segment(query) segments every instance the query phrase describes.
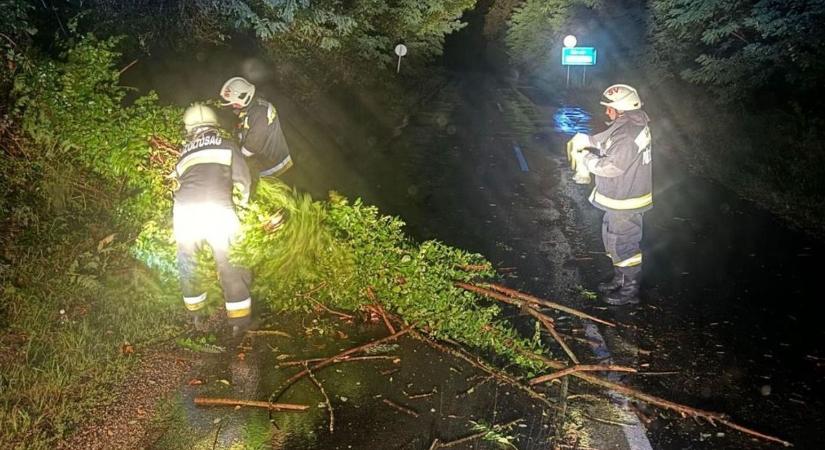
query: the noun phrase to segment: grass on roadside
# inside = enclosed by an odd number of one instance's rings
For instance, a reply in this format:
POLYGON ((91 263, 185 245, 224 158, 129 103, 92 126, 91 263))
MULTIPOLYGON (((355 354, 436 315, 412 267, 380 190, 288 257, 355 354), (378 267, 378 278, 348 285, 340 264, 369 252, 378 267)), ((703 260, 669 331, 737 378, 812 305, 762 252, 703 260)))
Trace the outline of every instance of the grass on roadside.
POLYGON ((38 261, 18 269, 44 281, 19 288, 9 284, 2 287, 3 320, 8 326, 0 329, 0 361, 3 367, 0 390, 0 449, 40 449, 53 448, 56 441, 67 434, 88 415, 90 408, 112 401, 114 394, 113 386, 127 375, 138 359, 135 355, 155 341, 168 339, 179 331, 175 322, 181 312, 177 296, 171 297, 150 284, 136 284, 131 280, 140 280, 135 267, 118 276, 103 279, 83 278, 38 261))

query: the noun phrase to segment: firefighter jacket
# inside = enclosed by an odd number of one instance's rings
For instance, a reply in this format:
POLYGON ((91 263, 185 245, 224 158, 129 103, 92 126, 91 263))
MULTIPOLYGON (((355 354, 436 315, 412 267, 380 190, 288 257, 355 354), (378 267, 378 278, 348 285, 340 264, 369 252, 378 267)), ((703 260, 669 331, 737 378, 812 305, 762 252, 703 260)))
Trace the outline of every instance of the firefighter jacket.
POLYGON ((238 186, 244 199, 249 197, 251 180, 248 167, 235 142, 220 136, 217 130, 210 129, 189 137, 182 147, 181 154, 175 168, 179 183, 179 187, 174 196, 176 206, 183 205, 211 204, 220 207, 234 209, 233 194, 233 186, 238 186))
POLYGON ((243 154, 253 160, 256 166, 261 168, 260 176, 279 175, 293 165, 289 150, 277 112, 274 106, 264 99, 255 98, 248 107, 243 109, 239 114, 240 124, 240 131, 239 136, 243 154))
POLYGON ((598 154, 591 153, 585 154, 584 161, 589 171, 596 176, 595 187, 588 200, 597 208, 607 211, 642 212, 652 209, 652 160, 651 133, 648 125, 649 119, 646 113, 640 110, 625 111, 603 132, 590 137, 591 143, 598 150, 598 154))

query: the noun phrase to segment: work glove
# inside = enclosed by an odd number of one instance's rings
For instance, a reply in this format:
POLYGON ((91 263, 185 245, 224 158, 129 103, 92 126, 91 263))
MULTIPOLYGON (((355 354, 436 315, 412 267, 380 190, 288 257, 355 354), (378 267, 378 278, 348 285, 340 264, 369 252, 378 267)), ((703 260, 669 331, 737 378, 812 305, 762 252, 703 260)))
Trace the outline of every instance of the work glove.
POLYGON ((585 134, 581 133, 577 133, 567 144, 567 154, 568 160, 571 165, 571 169, 575 171, 577 166, 578 161, 575 157, 577 152, 591 145, 589 136, 585 134))
POLYGON ((589 153, 588 147, 592 146, 589 136, 578 132, 567 144, 567 156, 571 165, 571 169, 575 172, 573 178, 577 184, 589 184, 591 180, 589 171, 586 166, 584 161, 585 155, 589 153))
POLYGON ((235 204, 242 207, 246 207, 249 203, 250 193, 248 189, 240 183, 233 183, 233 200, 235 204))

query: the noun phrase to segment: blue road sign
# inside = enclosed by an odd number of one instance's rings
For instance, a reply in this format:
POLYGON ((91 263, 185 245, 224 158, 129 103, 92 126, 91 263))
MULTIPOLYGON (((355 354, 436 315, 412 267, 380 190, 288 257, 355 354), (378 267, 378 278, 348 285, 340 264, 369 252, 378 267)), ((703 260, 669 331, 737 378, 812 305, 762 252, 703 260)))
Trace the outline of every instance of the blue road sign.
POLYGON ((587 66, 591 66, 596 64, 596 59, 597 53, 595 47, 572 47, 568 48, 562 48, 562 65, 568 66, 572 65, 587 66))

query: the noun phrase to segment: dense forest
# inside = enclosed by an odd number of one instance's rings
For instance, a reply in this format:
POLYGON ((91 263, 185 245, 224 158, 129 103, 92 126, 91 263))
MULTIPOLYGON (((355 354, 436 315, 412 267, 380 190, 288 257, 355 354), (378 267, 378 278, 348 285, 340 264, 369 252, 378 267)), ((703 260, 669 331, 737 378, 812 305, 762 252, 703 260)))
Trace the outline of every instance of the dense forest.
MULTIPOLYGON (((201 48, 236 48, 261 53, 273 62, 275 79, 306 104, 341 91, 366 93, 400 118, 396 103, 413 104, 426 94, 410 88, 425 85, 441 68, 446 40, 465 26, 461 15, 476 8, 483 13, 486 43, 506 49, 501 74, 517 68, 522 81, 561 87, 563 82, 548 79, 546 67, 570 23, 632 10, 644 40, 645 50, 629 55, 632 74, 652 111, 676 111, 670 131, 679 155, 698 172, 714 178, 814 234, 821 235, 825 182, 825 116, 816 95, 825 74, 825 0, 661 0, 612 2, 597 0, 355 0, 242 0, 44 1, 0 0, 0 151, 0 366, 0 448, 47 448, 72 431, 88 407, 110 399, 109 387, 124 377, 134 362, 124 356, 132 345, 148 346, 177 336, 183 326, 174 271, 174 252, 169 241, 170 181, 166 178, 175 156, 152 142, 180 142, 182 105, 171 105, 153 92, 137 93, 119 82, 132 60, 167 51, 190 58, 201 48), (410 50, 404 76, 397 77, 393 46, 403 42, 410 50), (405 98, 389 100, 387 94, 404 92, 405 98)), ((536 338, 521 338, 510 328, 494 320, 498 308, 477 305, 473 297, 455 288, 444 292, 443 284, 472 277, 454 267, 487 264, 481 257, 432 242, 416 245, 403 236, 402 223, 360 203, 335 197, 322 205, 298 193, 277 189, 261 193, 261 204, 246 217, 251 231, 242 257, 272 283, 258 292, 277 308, 299 308, 290 296, 273 296, 274 291, 298 293, 322 279, 333 280, 322 291, 330 305, 351 310, 366 302, 363 286, 373 286, 394 310, 446 337, 506 356, 527 373, 537 368, 503 341, 527 350, 541 347, 536 338), (289 207, 301 229, 273 237, 253 232, 274 204, 289 207), (303 239, 309 231, 315 234, 304 255, 284 254, 262 260, 259 248, 303 239), (402 288, 379 276, 393 270, 409 280, 402 288), (482 338, 487 323, 495 323, 501 339, 482 338), (411 302, 426 294, 431 303, 411 302), (322 218, 330 229, 320 230, 322 218)), ((584 87, 596 97, 601 86, 584 87)))

